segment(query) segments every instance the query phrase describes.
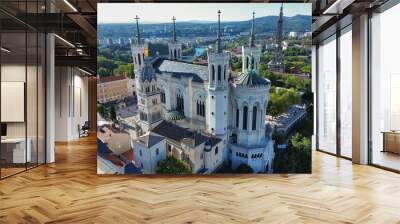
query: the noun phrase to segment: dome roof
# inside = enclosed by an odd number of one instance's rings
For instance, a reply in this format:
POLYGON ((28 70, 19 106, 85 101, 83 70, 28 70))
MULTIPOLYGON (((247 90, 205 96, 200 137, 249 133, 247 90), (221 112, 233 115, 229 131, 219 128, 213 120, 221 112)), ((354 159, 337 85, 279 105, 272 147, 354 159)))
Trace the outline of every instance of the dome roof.
POLYGON ((251 86, 255 86, 270 85, 270 81, 267 79, 260 77, 254 70, 250 70, 249 72, 243 73, 233 81, 236 85, 251 86))
POLYGON ((184 118, 185 116, 180 112, 175 110, 173 111, 169 111, 165 114, 165 118, 168 120, 180 120, 184 118))

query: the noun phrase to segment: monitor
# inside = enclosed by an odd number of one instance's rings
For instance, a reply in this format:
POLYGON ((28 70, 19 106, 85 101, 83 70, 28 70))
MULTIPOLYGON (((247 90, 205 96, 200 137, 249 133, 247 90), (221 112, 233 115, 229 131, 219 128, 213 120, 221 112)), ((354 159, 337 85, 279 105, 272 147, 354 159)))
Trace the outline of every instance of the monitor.
POLYGON ((1 134, 2 138, 3 136, 7 136, 7 124, 5 123, 1 123, 1 134))

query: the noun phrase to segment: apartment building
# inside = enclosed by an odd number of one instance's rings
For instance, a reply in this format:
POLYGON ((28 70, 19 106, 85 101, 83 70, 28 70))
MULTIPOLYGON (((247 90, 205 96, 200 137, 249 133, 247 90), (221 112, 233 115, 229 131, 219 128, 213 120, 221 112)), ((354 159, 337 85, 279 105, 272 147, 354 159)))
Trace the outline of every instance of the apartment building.
POLYGON ((134 92, 133 91, 133 85, 134 87, 132 80, 124 75, 119 75, 121 76, 112 76, 102 77, 98 79, 97 88, 97 101, 101 103, 105 103, 113 101, 121 100, 129 96, 132 96, 134 92))

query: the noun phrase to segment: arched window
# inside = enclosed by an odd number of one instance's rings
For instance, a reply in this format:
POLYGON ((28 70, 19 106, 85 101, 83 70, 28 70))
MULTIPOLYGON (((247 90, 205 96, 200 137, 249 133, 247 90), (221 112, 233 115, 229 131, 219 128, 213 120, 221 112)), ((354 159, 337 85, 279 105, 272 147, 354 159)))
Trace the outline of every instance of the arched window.
POLYGON ((222 73, 221 69, 221 65, 218 65, 218 81, 221 81, 221 71, 222 73))
POLYGON ((243 130, 247 130, 247 123, 248 111, 248 107, 246 106, 244 106, 243 111, 243 130))
POLYGON ((202 116, 204 117, 205 115, 205 103, 200 100, 198 100, 197 103, 196 107, 197 115, 202 116))
POLYGON ((252 126, 252 130, 256 130, 257 116, 257 108, 255 105, 253 108, 252 126))
POLYGON ((218 154, 218 147, 216 147, 215 150, 215 155, 218 154))
POLYGON ((156 155, 160 154, 159 153, 159 148, 156 148, 156 155))
POLYGON ((239 125, 239 109, 236 109, 236 126, 238 129, 239 125))
POLYGON ((174 58, 172 59, 176 60, 177 58, 177 50, 175 48, 174 53, 174 58))
POLYGON ((224 68, 223 75, 224 73, 223 77, 225 81, 226 79, 226 71, 227 73, 226 67, 228 66, 224 65, 224 68))
POLYGON ((139 67, 141 64, 141 58, 139 53, 138 55, 138 61, 139 67))
POLYGON ((184 101, 183 96, 178 94, 176 98, 177 102, 177 110, 181 112, 184 112, 184 101))
POLYGON ((215 69, 213 64, 211 67, 212 81, 216 80, 215 79, 215 69))
POLYGON ((203 102, 202 105, 202 116, 205 117, 205 102, 203 102))
POLYGON ((163 90, 161 93, 161 102, 164 103, 165 103, 165 93, 163 90))

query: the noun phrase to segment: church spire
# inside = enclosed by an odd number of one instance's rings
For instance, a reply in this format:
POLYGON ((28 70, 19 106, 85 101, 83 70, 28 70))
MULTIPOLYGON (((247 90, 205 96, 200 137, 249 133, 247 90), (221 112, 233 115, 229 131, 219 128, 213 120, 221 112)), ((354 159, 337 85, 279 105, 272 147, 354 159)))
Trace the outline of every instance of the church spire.
POLYGON ((134 18, 136 21, 136 44, 139 45, 141 44, 141 40, 139 28, 139 25, 138 20, 140 19, 136 14, 136 17, 134 18))
POLYGON ((218 10, 218 23, 217 32, 217 36, 216 49, 219 54, 221 52, 221 48, 220 33, 220 16, 221 12, 222 11, 218 10))
POLYGON ((251 30, 251 34, 249 44, 250 47, 254 47, 256 45, 254 44, 255 38, 255 26, 254 21, 255 23, 254 19, 255 21, 255 12, 253 12, 252 25, 251 30))
POLYGON ((175 43, 177 42, 176 38, 176 34, 175 21, 176 19, 173 15, 172 19, 173 23, 173 41, 172 39, 173 43, 175 43))

